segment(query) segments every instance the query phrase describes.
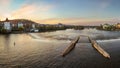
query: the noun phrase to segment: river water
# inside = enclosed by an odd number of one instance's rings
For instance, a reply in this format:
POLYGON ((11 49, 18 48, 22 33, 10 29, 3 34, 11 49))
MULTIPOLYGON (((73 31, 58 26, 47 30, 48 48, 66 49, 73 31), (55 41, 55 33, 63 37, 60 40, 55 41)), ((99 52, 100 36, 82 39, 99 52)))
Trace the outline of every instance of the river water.
POLYGON ((63 30, 51 32, 36 33, 18 34, 0 35, 0 68, 120 68, 120 46, 120 32, 118 31, 102 31, 94 29, 75 30, 71 29, 66 29, 68 30, 63 30), (85 45, 77 44, 74 50, 69 54, 65 57, 62 57, 61 55, 64 49, 69 46, 70 42, 80 35, 84 35, 89 36, 93 39, 97 41, 100 46, 110 54, 111 58, 109 59, 104 58, 101 54, 100 54, 91 46, 84 44, 85 45))

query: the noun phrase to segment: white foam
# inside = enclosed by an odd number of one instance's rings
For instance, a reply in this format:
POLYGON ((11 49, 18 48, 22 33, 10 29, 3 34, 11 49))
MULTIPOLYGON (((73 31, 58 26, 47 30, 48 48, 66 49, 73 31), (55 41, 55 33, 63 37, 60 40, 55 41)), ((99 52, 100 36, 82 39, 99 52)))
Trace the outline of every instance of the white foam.
POLYGON ((120 38, 116 39, 112 39, 104 40, 95 40, 98 42, 109 42, 120 41, 120 38))
POLYGON ((33 40, 41 42, 45 42, 58 43, 70 43, 72 41, 66 40, 68 41, 64 40, 59 40, 51 39, 53 40, 47 39, 33 39, 33 40))
POLYGON ((36 34, 32 33, 27 34, 33 38, 33 40, 43 42, 70 42, 70 40, 66 40, 68 41, 64 40, 59 40, 46 38, 41 37, 36 34))
POLYGON ((41 37, 33 33, 28 33, 28 36, 29 34, 32 38, 37 39, 41 37))

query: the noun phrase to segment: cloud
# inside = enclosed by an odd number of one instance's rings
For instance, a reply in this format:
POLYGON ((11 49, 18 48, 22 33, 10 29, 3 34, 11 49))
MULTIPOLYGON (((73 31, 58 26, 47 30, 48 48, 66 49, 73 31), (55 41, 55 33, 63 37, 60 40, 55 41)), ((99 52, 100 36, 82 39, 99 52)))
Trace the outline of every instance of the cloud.
POLYGON ((93 8, 95 7, 95 9, 91 11, 93 12, 91 13, 93 17, 97 17, 95 18, 99 17, 97 18, 103 17, 110 16, 106 14, 110 14, 109 13, 107 9, 108 8, 110 8, 112 0, 95 0, 95 6, 93 8))
POLYGON ((102 9, 106 9, 111 3, 111 0, 101 0, 100 5, 101 10, 102 9))
POLYGON ((9 6, 11 4, 12 0, 0 0, 0 6, 4 7, 5 6, 9 6))
MULTIPOLYGON (((27 3, 24 4, 19 8, 13 12, 12 12, 11 16, 13 16, 15 18, 26 18, 30 19, 28 18, 33 17, 41 15, 41 14, 41 12, 44 17, 45 12, 49 12, 49 10, 50 10, 55 6, 47 4, 46 6, 46 4, 42 4, 42 3, 39 5, 35 3, 31 4, 25 4, 27 3)), ((41 16, 41 17, 42 17, 42 16, 41 16)))
POLYGON ((53 6, 55 5, 49 4, 44 2, 44 3, 40 1, 40 2, 32 0, 28 0, 22 1, 24 2, 19 4, 21 5, 13 10, 12 7, 16 5, 12 4, 10 4, 14 1, 12 0, 0 0, 0 8, 5 10, 0 10, 0 15, 3 20, 7 17, 10 19, 23 18, 27 19, 31 19, 38 18, 39 17, 40 19, 40 15, 42 17, 47 16, 47 13, 49 15, 48 11, 49 13, 49 9, 50 10, 55 7, 53 6))
POLYGON ((23 6, 20 8, 14 11, 11 15, 15 17, 22 17, 20 16, 25 17, 23 16, 28 15, 35 12, 36 10, 37 12, 37 7, 34 5, 27 5, 23 6))

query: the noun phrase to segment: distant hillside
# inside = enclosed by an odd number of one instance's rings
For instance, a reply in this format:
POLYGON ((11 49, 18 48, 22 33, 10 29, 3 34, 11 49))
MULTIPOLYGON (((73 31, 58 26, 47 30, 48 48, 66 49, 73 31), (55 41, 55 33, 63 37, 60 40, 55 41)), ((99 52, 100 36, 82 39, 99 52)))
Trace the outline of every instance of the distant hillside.
MULTIPOLYGON (((30 24, 39 24, 35 22, 30 20, 24 19, 15 19, 13 20, 9 20, 7 21, 11 21, 10 22, 15 24, 16 23, 21 22, 25 24, 29 23, 30 24)), ((0 23, 5 22, 7 20, 4 21, 0 21, 0 23)))

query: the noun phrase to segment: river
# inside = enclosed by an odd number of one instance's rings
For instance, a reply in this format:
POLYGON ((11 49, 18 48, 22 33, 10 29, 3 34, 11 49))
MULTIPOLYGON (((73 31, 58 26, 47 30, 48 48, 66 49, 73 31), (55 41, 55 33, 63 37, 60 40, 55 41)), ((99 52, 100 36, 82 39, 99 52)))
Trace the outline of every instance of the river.
POLYGON ((82 30, 66 29, 68 30, 63 30, 51 32, 36 33, 18 34, 0 35, 0 68, 120 68, 120 46, 120 32, 118 31, 102 31, 94 29, 86 29, 82 30), (89 36, 93 39, 97 41, 100 46, 110 54, 111 58, 109 59, 104 58, 104 57, 95 50, 95 49, 91 47, 93 46, 77 45, 73 51, 65 57, 62 57, 61 55, 64 49, 69 46, 70 42, 80 35, 85 35, 89 36))

